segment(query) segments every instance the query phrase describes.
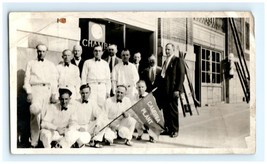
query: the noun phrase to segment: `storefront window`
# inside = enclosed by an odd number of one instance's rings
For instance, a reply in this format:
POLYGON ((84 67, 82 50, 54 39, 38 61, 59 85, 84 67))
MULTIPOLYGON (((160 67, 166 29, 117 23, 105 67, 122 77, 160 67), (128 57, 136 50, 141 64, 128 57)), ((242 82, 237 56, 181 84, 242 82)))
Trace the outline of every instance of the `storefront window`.
POLYGON ((221 80, 220 73, 221 70, 220 57, 221 54, 218 52, 212 50, 204 49, 203 47, 202 52, 202 83, 215 84, 219 84, 221 80))

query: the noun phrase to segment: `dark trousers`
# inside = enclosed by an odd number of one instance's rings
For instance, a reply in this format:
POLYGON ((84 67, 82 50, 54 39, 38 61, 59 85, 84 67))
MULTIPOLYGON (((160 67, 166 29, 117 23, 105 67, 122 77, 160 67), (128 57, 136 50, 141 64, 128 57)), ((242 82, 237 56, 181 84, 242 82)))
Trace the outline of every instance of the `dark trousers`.
POLYGON ((166 101, 163 105, 162 103, 163 112, 165 123, 165 127, 167 127, 170 133, 173 132, 179 132, 179 121, 178 104, 178 99, 176 98, 171 98, 173 99, 166 101))

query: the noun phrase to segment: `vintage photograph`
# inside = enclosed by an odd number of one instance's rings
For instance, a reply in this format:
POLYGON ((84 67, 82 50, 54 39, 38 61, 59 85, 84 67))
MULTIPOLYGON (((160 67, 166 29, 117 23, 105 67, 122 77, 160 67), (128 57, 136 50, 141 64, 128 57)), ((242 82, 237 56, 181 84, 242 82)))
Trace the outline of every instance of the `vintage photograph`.
POLYGON ((10 12, 9 17, 9 48, 10 82, 10 137, 11 153, 16 154, 254 154, 256 149, 256 137, 255 124, 256 120, 255 71, 255 49, 254 18, 250 12, 10 12))

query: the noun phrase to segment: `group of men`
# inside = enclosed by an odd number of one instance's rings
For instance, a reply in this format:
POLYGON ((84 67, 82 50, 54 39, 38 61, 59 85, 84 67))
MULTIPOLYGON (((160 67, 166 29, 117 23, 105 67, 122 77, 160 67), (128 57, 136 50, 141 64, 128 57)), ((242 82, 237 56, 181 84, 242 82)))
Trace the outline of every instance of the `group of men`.
MULTIPOLYGON (((144 69, 140 66, 141 54, 137 53, 133 55, 134 63, 129 62, 130 58, 130 51, 126 49, 122 50, 120 59, 116 54, 118 50, 116 45, 110 45, 107 50, 109 54, 108 58, 102 59, 103 51, 102 46, 94 46, 93 51, 94 57, 84 61, 81 56, 82 52, 82 47, 78 45, 74 46, 72 51, 67 49, 62 52, 62 57, 63 61, 56 66, 45 58, 48 48, 42 44, 36 45, 37 53, 37 59, 28 62, 25 73, 24 88, 27 93, 27 101, 31 104, 30 107, 31 118, 30 122, 31 142, 31 147, 37 147, 39 139, 45 148, 62 147, 60 148, 81 147, 87 144, 98 148, 104 145, 110 145, 118 137, 125 139, 125 144, 131 146, 132 144, 131 140, 136 129, 138 133, 137 139, 140 140, 144 131, 149 129, 145 128, 133 111, 125 111, 155 88, 159 88, 154 93, 156 99, 160 109, 162 109, 164 114, 165 126, 164 132, 172 137, 177 137, 179 132, 178 111, 178 98, 182 90, 182 86, 184 78, 184 65, 182 60, 174 55, 175 48, 173 44, 169 43, 165 47, 167 58, 162 68, 158 67, 156 63, 156 58, 153 54, 148 58, 149 66, 144 69)), ((150 136, 150 141, 155 142, 154 138, 150 136)))

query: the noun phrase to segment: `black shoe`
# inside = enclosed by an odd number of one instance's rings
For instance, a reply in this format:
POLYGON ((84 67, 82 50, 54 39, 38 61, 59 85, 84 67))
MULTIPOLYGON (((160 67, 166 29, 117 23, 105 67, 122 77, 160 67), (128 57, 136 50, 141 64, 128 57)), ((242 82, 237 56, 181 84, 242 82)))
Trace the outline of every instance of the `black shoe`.
POLYGON ((137 136, 136 140, 142 140, 142 135, 138 135, 140 136, 137 136))
POLYGON ((178 132, 172 132, 170 136, 170 137, 174 138, 178 137, 178 132))
POLYGON ((155 143, 155 141, 153 137, 149 136, 149 140, 151 143, 155 143))
POLYGON ((56 141, 52 141, 50 145, 51 145, 51 148, 62 148, 62 146, 56 141))
POLYGON ((106 139, 104 139, 104 141, 105 145, 111 146, 110 145, 112 144, 106 139))
POLYGON ((79 148, 79 146, 77 142, 76 142, 70 147, 73 148, 79 148))

